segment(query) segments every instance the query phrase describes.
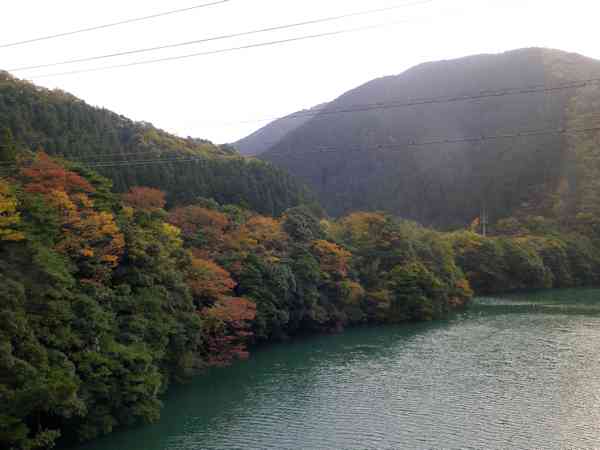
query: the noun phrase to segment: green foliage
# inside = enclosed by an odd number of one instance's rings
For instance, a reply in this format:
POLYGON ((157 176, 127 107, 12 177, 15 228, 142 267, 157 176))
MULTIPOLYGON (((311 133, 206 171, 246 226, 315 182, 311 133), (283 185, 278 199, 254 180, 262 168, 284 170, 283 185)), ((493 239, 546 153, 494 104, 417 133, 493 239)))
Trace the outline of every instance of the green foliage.
MULTIPOLYGON (((169 205, 192 203, 198 196, 212 198, 223 204, 231 203, 240 204, 263 214, 278 215, 286 209, 303 203, 311 198, 307 190, 285 172, 259 160, 242 158, 231 147, 215 145, 206 140, 176 137, 144 122, 135 122, 105 109, 95 108, 69 94, 57 90, 51 91, 12 77, 4 72, 0 72, 0 161, 14 161, 18 148, 43 149, 50 155, 73 159, 104 162, 117 161, 126 165, 97 168, 100 173, 111 180, 116 192, 126 192, 136 186, 147 186, 165 191, 169 205), (177 158, 196 160, 183 163, 179 162, 139 165, 140 161, 177 158)), ((95 177, 79 162, 76 172, 95 177)))
POLYGON ((464 271, 475 291, 483 293, 499 292, 523 289, 531 289, 593 285, 600 281, 598 274, 600 270, 600 250, 589 237, 564 230, 562 233, 538 234, 527 233, 516 237, 500 236, 485 238, 470 232, 462 232, 452 233, 449 237, 455 250, 457 263, 464 271))
POLYGON ((420 262, 413 262, 394 267, 389 276, 389 287, 392 294, 392 301, 390 315, 390 321, 395 322, 410 320, 430 320, 440 315, 441 309, 439 304, 441 300, 442 283, 420 262))
POLYGON ((283 220, 283 227, 293 240, 304 243, 322 238, 323 232, 319 221, 308 207, 304 206, 299 206, 286 211, 283 220))
POLYGON ((247 357, 249 345, 310 332, 333 332, 357 324, 433 320, 467 304, 473 293, 471 285, 479 292, 598 283, 600 257, 594 232, 587 236, 563 229, 556 223, 521 218, 508 234, 485 238, 472 232, 441 233, 379 213, 357 213, 330 222, 314 207, 295 207, 284 212, 280 218, 264 217, 235 205, 222 206, 213 200, 198 199, 198 203, 165 211, 162 192, 140 187, 120 197, 110 192, 110 181, 80 166, 39 154, 30 161, 24 161, 18 176, 3 185, 3 223, 20 238, 0 240, 0 447, 14 450, 41 449, 88 440, 122 427, 156 421, 160 414, 160 397, 172 382, 181 382, 200 369, 247 357))
POLYGON ((0 130, 0 162, 16 162, 17 151, 16 144, 12 132, 9 127, 5 127, 0 130))

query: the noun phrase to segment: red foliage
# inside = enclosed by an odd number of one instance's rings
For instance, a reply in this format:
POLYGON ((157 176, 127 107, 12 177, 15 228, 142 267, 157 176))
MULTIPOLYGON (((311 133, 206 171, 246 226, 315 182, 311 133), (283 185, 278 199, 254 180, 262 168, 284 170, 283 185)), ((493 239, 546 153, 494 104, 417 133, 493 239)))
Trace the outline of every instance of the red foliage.
POLYGON ((167 221, 181 229, 182 235, 191 245, 200 246, 205 250, 203 256, 208 257, 212 254, 216 253, 222 243, 225 230, 229 224, 229 220, 226 215, 214 210, 192 205, 191 206, 176 208, 169 213, 167 221))
POLYGON ((205 308, 199 313, 205 318, 207 361, 208 365, 221 366, 227 365, 236 359, 244 359, 248 357, 247 344, 253 333, 250 331, 251 323, 256 317, 256 305, 252 301, 242 298, 227 297, 222 299, 210 308, 205 308))
POLYGON ((85 276, 94 281, 101 281, 110 275, 123 253, 125 245, 124 237, 119 228, 112 213, 95 210, 93 201, 87 194, 95 191, 90 183, 78 174, 68 170, 44 153, 40 151, 30 166, 21 169, 21 175, 24 179, 24 187, 27 192, 41 194, 49 205, 53 207, 59 214, 62 234, 56 244, 55 249, 71 258, 86 269, 85 276))
POLYGON ((200 258, 193 257, 191 266, 188 273, 187 282, 191 289, 194 296, 202 302, 214 302, 218 300, 223 296, 230 295, 236 284, 227 271, 212 261, 200 258))
POLYGON ((62 191, 68 193, 85 192, 89 193, 94 191, 93 186, 86 180, 76 173, 68 170, 53 160, 45 152, 38 152, 32 164, 20 170, 20 175, 26 179, 25 186, 25 191, 33 193, 47 194, 56 191, 62 191))
POLYGON ((163 209, 166 203, 165 194, 163 191, 157 189, 146 187, 132 187, 130 191, 122 196, 124 204, 143 211, 154 211, 163 209))

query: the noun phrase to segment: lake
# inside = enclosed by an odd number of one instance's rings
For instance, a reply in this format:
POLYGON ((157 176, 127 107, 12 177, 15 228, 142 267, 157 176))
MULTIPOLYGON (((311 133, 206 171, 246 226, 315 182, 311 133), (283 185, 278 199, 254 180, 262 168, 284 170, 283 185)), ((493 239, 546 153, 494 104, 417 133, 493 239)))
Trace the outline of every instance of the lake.
POLYGON ((337 335, 315 336, 259 349, 249 360, 196 377, 192 383, 170 389, 158 424, 118 432, 79 448, 85 450, 298 449, 418 449, 597 448, 600 444, 600 290, 575 289, 546 291, 476 299, 471 308, 444 321, 396 326, 356 328, 337 335))

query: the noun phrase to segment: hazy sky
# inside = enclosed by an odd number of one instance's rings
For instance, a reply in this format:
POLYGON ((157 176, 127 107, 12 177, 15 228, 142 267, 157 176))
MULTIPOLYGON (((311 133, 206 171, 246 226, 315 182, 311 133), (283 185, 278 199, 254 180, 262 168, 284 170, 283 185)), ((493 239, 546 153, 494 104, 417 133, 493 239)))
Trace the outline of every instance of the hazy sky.
MULTIPOLYGON (((543 46, 572 51, 600 59, 600 46, 596 30, 600 14, 600 2, 596 0, 438 0, 414 6, 420 0, 231 0, 224 4, 146 21, 73 36, 9 48, 0 48, 0 69, 9 70, 21 67, 197 39, 405 3, 414 5, 392 11, 299 28, 81 64, 12 73, 46 87, 66 90, 94 105, 108 108, 136 120, 143 120, 180 135, 207 138, 217 143, 232 142, 265 124, 254 120, 280 116, 330 100, 353 88, 374 78, 399 73, 414 65, 427 61, 453 58, 479 53, 495 53, 522 47, 543 46), (387 22, 401 22, 374 30, 168 62, 82 74, 47 77, 41 76, 67 71, 219 49, 387 22)), ((0 44, 207 3, 212 0, 155 0, 133 1, 20 0, 3 5, 0 44)))

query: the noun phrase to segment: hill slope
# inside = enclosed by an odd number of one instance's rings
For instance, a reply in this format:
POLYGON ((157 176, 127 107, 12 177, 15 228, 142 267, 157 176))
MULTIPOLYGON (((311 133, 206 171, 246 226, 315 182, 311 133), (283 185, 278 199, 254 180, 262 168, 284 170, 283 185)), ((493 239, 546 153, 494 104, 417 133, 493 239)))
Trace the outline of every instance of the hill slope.
POLYGON ((413 146, 407 144, 439 139, 497 135, 540 129, 552 129, 593 124, 593 106, 600 98, 597 86, 521 95, 507 95, 482 99, 334 114, 328 112, 381 102, 409 102, 415 99, 468 95, 511 88, 558 84, 562 82, 600 77, 600 62, 578 55, 552 50, 531 48, 494 55, 480 55, 454 60, 422 64, 399 75, 376 79, 345 94, 325 107, 321 113, 290 133, 261 157, 289 170, 309 183, 330 213, 339 214, 355 209, 385 210, 423 223, 446 227, 463 225, 478 215, 482 207, 487 207, 492 220, 521 212, 549 215, 567 215, 585 211, 585 197, 594 197, 593 182, 595 175, 593 165, 580 163, 586 157, 591 159, 594 135, 520 137, 479 142, 413 146), (318 152, 322 147, 334 151, 318 152))
POLYGON ((240 203, 262 213, 275 214, 304 202, 308 195, 306 189, 284 172, 258 160, 242 158, 231 148, 215 145, 206 140, 177 137, 156 128, 148 123, 134 121, 105 109, 96 108, 73 96, 61 91, 51 91, 17 79, 4 72, 0 72, 0 130, 9 129, 18 147, 33 149, 41 148, 51 155, 61 155, 68 159, 78 159, 106 166, 95 168, 113 181, 115 189, 122 192, 137 184, 166 190, 170 204, 188 203, 200 196, 213 198, 222 203, 240 203), (198 159, 193 161, 165 163, 156 160, 165 158, 198 159))
POLYGON ((251 156, 259 155, 269 149, 278 142, 286 135, 304 124, 315 114, 326 106, 326 102, 312 108, 296 112, 272 122, 233 144, 233 145, 242 155, 251 156))

